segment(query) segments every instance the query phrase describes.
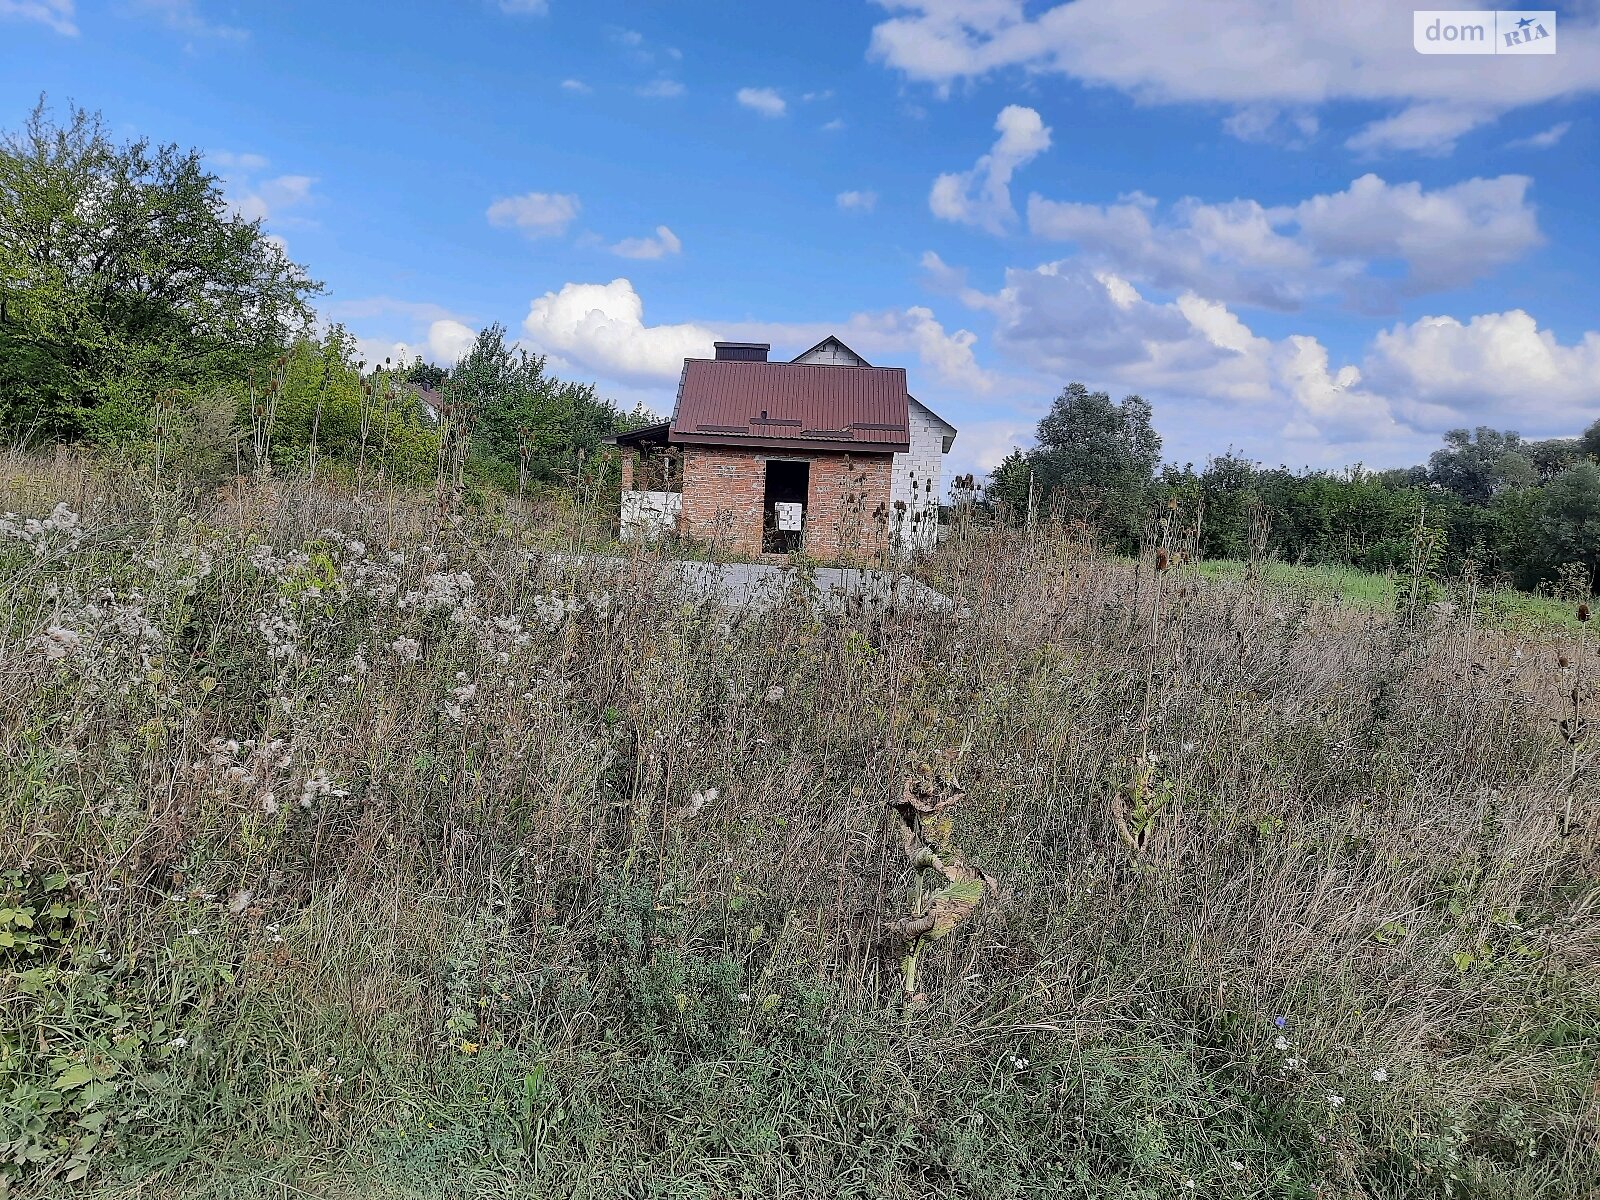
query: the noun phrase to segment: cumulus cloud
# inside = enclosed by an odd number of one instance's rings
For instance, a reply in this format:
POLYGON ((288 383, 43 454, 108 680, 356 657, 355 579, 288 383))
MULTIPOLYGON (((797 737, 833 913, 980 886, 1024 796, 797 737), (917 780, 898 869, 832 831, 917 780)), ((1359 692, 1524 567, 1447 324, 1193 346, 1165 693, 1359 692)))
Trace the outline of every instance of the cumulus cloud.
POLYGON ((488 207, 486 215, 492 225, 504 228, 517 228, 530 237, 558 236, 564 233, 581 209, 578 196, 570 194, 530 192, 522 195, 498 199, 488 207))
POLYGON ((1360 307, 1383 307, 1399 295, 1413 295, 1465 285, 1519 258, 1541 242, 1535 210, 1528 199, 1529 177, 1517 175, 1473 179, 1427 191, 1418 182, 1391 184, 1370 173, 1340 192, 1313 196, 1297 204, 1267 207, 1246 198, 1213 205, 1189 197, 1176 203, 1163 215, 1156 200, 1137 192, 1109 205, 1051 201, 1034 194, 1028 204, 1029 229, 1038 236, 1076 243, 1095 263, 1162 288, 1192 288, 1227 302, 1294 311, 1314 297, 1337 293, 1360 307))
POLYGON ((1600 416, 1600 332, 1588 331, 1571 345, 1563 345, 1551 330, 1541 330, 1532 316, 1520 309, 1473 316, 1466 323, 1449 316, 1427 316, 1407 325, 1401 323, 1377 334, 1365 364, 1365 374, 1372 385, 1396 397, 1399 412, 1422 429, 1439 430, 1485 422, 1512 427, 1531 435, 1572 434, 1600 416))
POLYGON ((574 78, 568 78, 561 81, 560 85, 561 89, 576 94, 583 95, 590 94, 593 90, 591 86, 581 80, 574 78))
POLYGON ((652 260, 679 254, 682 248, 681 240, 665 225, 659 225, 653 237, 624 239, 610 246, 610 252, 623 258, 652 260))
MULTIPOLYGON (((1261 336, 1224 304, 1187 289, 1168 299, 1146 296, 1130 280, 1074 259, 1006 271, 1003 286, 991 294, 964 288, 963 302, 993 314, 995 349, 1053 384, 1076 378, 1142 392, 1167 404, 1168 421, 1203 451, 1216 451, 1219 429, 1271 456, 1291 445, 1332 465, 1372 455, 1391 463, 1420 453, 1446 429, 1490 423, 1540 437, 1571 435, 1600 417, 1600 332, 1589 332, 1566 344, 1520 309, 1468 318, 1427 317, 1378 332, 1354 361, 1340 362, 1316 336, 1296 331, 1276 339, 1261 336)), ((953 271, 934 256, 938 269, 953 271)))
POLYGON ((441 365, 452 365, 470 349, 476 335, 473 328, 465 319, 437 303, 404 300, 383 295, 330 302, 323 307, 323 318, 342 323, 355 339, 357 355, 371 368, 382 364, 386 358, 396 364, 409 362, 418 355, 441 365))
POLYGON ((502 12, 514 15, 529 15, 542 16, 548 14, 548 0, 498 0, 498 7, 502 12))
POLYGON ((1475 56, 1427 56, 1415 54, 1409 25, 1390 0, 1345 0, 1340 4, 1284 3, 1279 0, 1234 0, 1223 10, 1185 0, 1082 0, 1043 5, 1017 0, 878 0, 890 15, 873 29, 869 55, 908 77, 947 91, 952 84, 1007 70, 1062 73, 1086 84, 1112 87, 1142 102, 1222 104, 1241 110, 1264 105, 1302 112, 1335 100, 1390 104, 1398 109, 1353 141, 1357 149, 1445 149, 1468 130, 1511 109, 1600 90, 1600 28, 1594 6, 1562 15, 1559 55, 1496 59, 1493 89, 1484 87, 1484 64, 1475 56))
POLYGON ((534 300, 522 326, 528 342, 539 350, 606 378, 641 384, 668 382, 678 377, 685 357, 710 357, 715 339, 708 329, 691 323, 648 326, 644 322, 642 301, 628 278, 617 278, 607 284, 569 283, 534 300))
POLYGON ((770 118, 783 117, 787 111, 787 103, 778 91, 769 87, 741 87, 736 94, 737 103, 770 118))
POLYGON ((850 190, 839 193, 836 198, 836 204, 842 210, 849 211, 870 212, 874 210, 878 199, 877 192, 871 191, 850 190))
POLYGON ((0 0, 0 17, 38 22, 65 36, 77 36, 79 32, 75 19, 75 0, 0 0))
POLYGON ((939 175, 928 197, 930 210, 941 219, 979 226, 994 232, 1002 232, 1016 217, 1010 198, 1009 185, 1014 172, 1047 149, 1051 143, 1051 132, 1035 109, 1010 104, 1001 111, 994 125, 999 135, 990 151, 979 159, 972 169, 965 172, 939 175))

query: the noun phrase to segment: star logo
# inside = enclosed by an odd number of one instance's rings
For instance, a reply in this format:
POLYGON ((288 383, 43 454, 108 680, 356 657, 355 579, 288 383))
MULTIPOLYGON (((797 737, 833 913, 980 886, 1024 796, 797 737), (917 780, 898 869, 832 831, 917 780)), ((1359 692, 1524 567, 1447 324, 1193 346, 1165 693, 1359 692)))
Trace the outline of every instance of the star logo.
POLYGON ((1520 30, 1526 28, 1534 23, 1532 19, 1525 17, 1518 21, 1517 25, 1520 30))

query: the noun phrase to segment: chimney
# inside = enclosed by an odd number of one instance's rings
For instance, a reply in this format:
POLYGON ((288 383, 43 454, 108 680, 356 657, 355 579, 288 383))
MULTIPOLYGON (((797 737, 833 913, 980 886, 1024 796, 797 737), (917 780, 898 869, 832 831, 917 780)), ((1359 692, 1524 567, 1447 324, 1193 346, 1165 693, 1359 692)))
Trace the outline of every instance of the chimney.
POLYGON ((764 343, 730 342, 718 341, 714 343, 716 361, 767 362, 770 344, 764 343))

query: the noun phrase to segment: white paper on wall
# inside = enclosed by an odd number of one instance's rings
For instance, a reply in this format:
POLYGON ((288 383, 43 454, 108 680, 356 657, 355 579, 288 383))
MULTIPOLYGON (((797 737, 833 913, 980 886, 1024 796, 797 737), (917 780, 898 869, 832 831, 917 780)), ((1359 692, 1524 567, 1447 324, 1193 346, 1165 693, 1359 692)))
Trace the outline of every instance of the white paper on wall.
POLYGON ((774 505, 777 529, 781 531, 800 531, 802 527, 803 504, 795 502, 778 502, 774 505))

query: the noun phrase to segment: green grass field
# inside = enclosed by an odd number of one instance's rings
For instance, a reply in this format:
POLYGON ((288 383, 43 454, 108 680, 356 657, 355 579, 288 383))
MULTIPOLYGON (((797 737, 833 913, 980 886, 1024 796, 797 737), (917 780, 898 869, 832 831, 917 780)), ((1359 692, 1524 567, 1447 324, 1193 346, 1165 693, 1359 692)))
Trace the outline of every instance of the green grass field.
MULTIPOLYGON (((1393 611, 1396 602, 1397 578, 1333 564, 1293 564, 1271 560, 1263 565, 1267 585, 1323 601, 1338 601, 1364 610, 1393 611)), ((1578 630, 1574 605, 1551 597, 1507 589, 1478 591, 1473 602, 1484 624, 1492 627, 1531 633, 1578 630)), ((1213 560, 1197 563, 1200 574, 1211 580, 1241 579, 1249 565, 1239 560, 1213 560)), ((1452 590, 1448 598, 1459 603, 1462 599, 1459 590, 1452 590)))

